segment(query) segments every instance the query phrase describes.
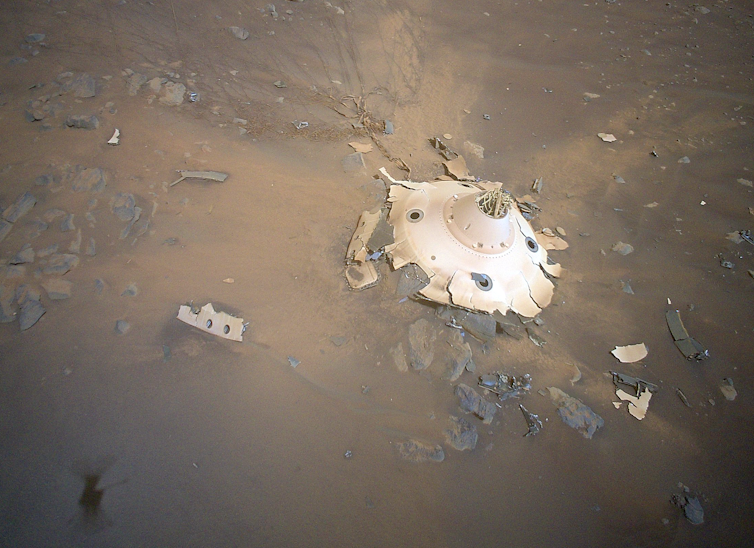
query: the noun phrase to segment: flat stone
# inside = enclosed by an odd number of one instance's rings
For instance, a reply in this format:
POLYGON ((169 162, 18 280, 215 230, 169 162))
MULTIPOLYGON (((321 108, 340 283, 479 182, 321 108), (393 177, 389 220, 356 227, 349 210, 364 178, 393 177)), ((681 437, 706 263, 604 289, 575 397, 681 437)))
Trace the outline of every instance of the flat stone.
POLYGON ((58 248, 59 248, 58 244, 52 244, 42 249, 37 252, 37 257, 40 258, 46 257, 56 252, 57 252, 58 248))
POLYGON ((482 420, 486 425, 491 423, 498 408, 492 403, 487 401, 472 388, 462 383, 456 386, 455 394, 459 399, 459 406, 466 412, 472 413, 482 420))
POLYGON ((87 247, 86 251, 85 252, 87 256, 91 256, 92 257, 96 256, 96 243, 94 238, 90 237, 87 247))
POLYGON ((138 289, 136 284, 134 283, 130 283, 130 285, 129 283, 123 292, 122 292, 121 296, 125 296, 129 297, 132 296, 136 296, 138 293, 138 289))
POLYGON ((9 265, 5 273, 5 279, 17 279, 24 278, 26 274, 26 267, 22 265, 9 265))
POLYGON ((80 260, 78 256, 71 254, 65 254, 55 253, 51 255, 47 265, 41 270, 45 274, 50 274, 63 275, 78 265, 80 260))
POLYGON ((71 297, 73 283, 69 281, 55 278, 46 281, 41 284, 48 296, 52 300, 61 300, 69 298, 71 297))
POLYGON ((464 141, 464 149, 470 154, 480 159, 484 159, 484 147, 478 144, 468 141, 464 141))
POLYGON ((242 27, 232 26, 228 29, 234 37, 240 40, 247 40, 250 34, 248 30, 242 27))
POLYGON ((66 232, 71 231, 76 229, 74 222, 74 214, 72 213, 67 215, 65 219, 61 222, 60 227, 61 232, 66 232))
POLYGON ((364 160, 362 152, 355 152, 346 156, 342 160, 342 165, 344 172, 348 173, 363 170, 365 170, 366 166, 364 160))
POLYGON ((591 439, 595 432, 604 425, 604 420, 581 401, 570 396, 561 390, 555 387, 547 387, 553 404, 557 406, 557 412, 560 417, 566 424, 580 432, 585 438, 591 439))
POLYGON ((46 211, 43 215, 44 220, 49 223, 53 222, 57 219, 66 215, 65 211, 57 208, 53 208, 46 211))
POLYGON ((148 81, 147 84, 151 91, 155 93, 159 93, 162 87, 163 83, 167 82, 167 79, 156 77, 148 81))
POLYGON ((454 448, 459 451, 468 450, 473 450, 478 442, 478 435, 476 426, 468 422, 466 419, 453 416, 449 416, 450 427, 444 432, 448 443, 454 448))
POLYGON ((94 283, 95 285, 95 294, 100 295, 103 291, 105 287, 105 282, 101 279, 95 279, 94 283))
POLYGON ((94 78, 90 75, 86 73, 82 73, 77 76, 68 84, 64 87, 64 91, 72 91, 75 97, 85 98, 94 97, 96 93, 96 84, 94 78))
POLYGON ((619 241, 611 247, 612 251, 616 252, 624 256, 629 254, 633 252, 635 248, 629 244, 619 241))
POLYGON ((34 33, 30 34, 25 37, 25 41, 30 44, 38 43, 42 42, 45 38, 45 34, 41 33, 34 33))
POLYGON ((80 227, 77 231, 76 239, 73 240, 69 246, 69 252, 77 254, 80 253, 81 244, 82 242, 82 236, 80 227))
POLYGON ((4 285, 0 285, 0 323, 9 323, 16 320, 16 312, 13 305, 13 301, 15 296, 14 292, 8 287, 4 285))
POLYGON ((427 320, 422 318, 418 320, 409 327, 409 361, 412 367, 416 370, 423 370, 430 366, 434 356, 434 352, 433 343, 436 338, 436 334, 427 320))
POLYGON ((13 224, 4 220, 0 220, 0 241, 1 243, 10 232, 13 226, 13 224))
POLYGON ((438 462, 442 462, 445 457, 443 449, 440 445, 434 445, 417 440, 411 439, 404 442, 398 443, 396 445, 400 455, 403 459, 411 462, 420 463, 429 461, 438 462))
POLYGON ((33 263, 35 259, 35 254, 34 249, 28 243, 23 246, 19 252, 10 259, 9 264, 14 265, 22 264, 33 263))
POLYGON ((99 128, 99 120, 96 115, 69 115, 65 121, 65 125, 72 128, 91 130, 99 128))
POLYGON ((397 369, 401 372, 408 372, 408 366, 405 353, 401 342, 399 342, 397 346, 391 348, 389 352, 397 369))
POLYGON ((117 320, 115 325, 115 329, 116 334, 126 334, 130 329, 130 325, 127 321, 123 320, 117 320))
POLYGON ((451 322, 456 325, 460 325, 464 330, 475 338, 483 342, 487 342, 495 338, 497 331, 497 321, 491 315, 483 313, 464 310, 446 306, 438 307, 436 314, 439 318, 447 322, 451 322))
POLYGON ((171 82, 169 81, 163 86, 159 100, 161 104, 169 106, 177 106, 183 103, 186 91, 186 87, 181 83, 171 82))
POLYGON ((131 96, 135 96, 138 92, 141 87, 147 82, 147 78, 145 75, 138 73, 132 73, 126 81, 126 87, 127 93, 131 96))
POLYGON ((133 219, 135 214, 135 199, 133 195, 128 193, 124 193, 120 192, 114 196, 111 203, 111 209, 118 219, 122 221, 127 222, 133 219))
POLYGON ((39 176, 35 178, 34 183, 37 186, 48 186, 54 182, 54 176, 51 174, 45 174, 39 176))
POLYGON ((42 232, 48 229, 48 225, 46 222, 39 220, 33 220, 35 221, 30 221, 25 224, 25 232, 29 238, 36 238, 40 236, 42 232))
POLYGON ((79 173, 75 178, 72 184, 72 190, 76 192, 88 191, 101 192, 107 185, 105 172, 100 168, 86 168, 79 173))
POLYGON ((457 329, 453 329, 450 334, 447 341, 449 348, 448 356, 449 360, 449 367, 446 378, 450 381, 454 383, 469 366, 472 371, 474 368, 472 358, 472 352, 468 343, 464 341, 461 331, 457 329))
POLYGON ((37 201, 35 197, 28 192, 26 192, 18 198, 14 203, 3 211, 2 218, 9 223, 13 223, 15 222, 33 208, 37 201))
POLYGON ((45 314, 46 310, 38 300, 32 299, 26 299, 20 307, 19 320, 20 330, 25 331, 31 327, 45 314))

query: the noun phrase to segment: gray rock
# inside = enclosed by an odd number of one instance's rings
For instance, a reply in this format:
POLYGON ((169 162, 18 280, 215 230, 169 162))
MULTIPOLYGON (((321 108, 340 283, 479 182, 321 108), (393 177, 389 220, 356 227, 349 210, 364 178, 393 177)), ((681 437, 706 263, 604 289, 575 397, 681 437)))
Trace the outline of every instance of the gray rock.
POLYGON ((120 239, 125 239, 130 234, 131 230, 135 224, 139 221, 142 210, 138 207, 134 207, 134 216, 126 227, 122 231, 120 235, 120 239))
POLYGON ((82 242, 82 236, 80 227, 77 231, 76 239, 73 240, 69 246, 69 252, 77 254, 80 253, 81 244, 82 242))
POLYGON ((117 320, 115 326, 115 332, 120 335, 125 334, 130 330, 130 325, 127 321, 123 320, 117 320))
POLYGON ((44 174, 46 175, 41 175, 35 178, 34 183, 37 186, 48 186, 54 182, 54 176, 51 174, 44 174))
POLYGON ((422 318, 418 320, 409 327, 409 361, 412 367, 416 370, 423 370, 430 366, 434 356, 434 352, 433 343, 436 338, 436 334, 427 320, 422 318))
POLYGON ((241 27, 233 26, 228 28, 233 36, 240 40, 247 40, 250 34, 248 30, 241 27))
POLYGON ((447 373, 446 378, 452 382, 456 381, 468 367, 470 371, 474 369, 472 358, 472 352, 468 343, 464 341, 462 334, 459 329, 453 329, 447 341, 449 348, 448 359, 449 357, 449 369, 447 373))
POLYGON ((47 280, 41 284, 48 296, 52 300, 61 300, 69 298, 71 297, 73 283, 69 281, 56 278, 47 280))
POLYGON ((22 265, 11 265, 7 267, 5 275, 5 279, 17 279, 24 278, 26 274, 26 267, 22 265))
POLYGON ((76 216, 72 213, 67 215, 65 219, 61 222, 60 227, 61 232, 66 232, 71 231, 76 229, 74 222, 74 216, 76 216))
POLYGON ((19 319, 20 330, 25 331, 34 325, 45 314, 46 310, 39 301, 38 299, 29 298, 24 300, 20 306, 19 319))
POLYGON ((57 252, 58 248, 58 244, 52 244, 37 252, 37 257, 39 258, 46 257, 52 254, 57 252))
POLYGON ((95 279, 95 294, 99 295, 100 294, 102 293, 105 287, 105 282, 101 279, 95 279))
POLYGON ((133 237, 139 237, 143 235, 148 232, 150 225, 150 220, 146 217, 141 217, 133 226, 133 237))
POLYGON ((8 287, 0 284, 0 323, 10 323, 16 319, 16 312, 13 305, 13 301, 15 296, 13 291, 8 287))
POLYGON ((53 222, 57 219, 66 215, 66 212, 62 210, 57 208, 53 208, 46 211, 43 215, 44 220, 49 223, 53 222))
POLYGON ((403 459, 411 462, 420 463, 429 461, 438 462, 442 462, 445 457, 443 449, 440 445, 434 445, 416 440, 411 439, 404 442, 398 443, 396 445, 400 455, 403 459))
POLYGON ((88 191, 101 192, 107 185, 105 172, 100 168, 88 168, 81 171, 75 178, 72 184, 72 189, 76 192, 88 191))
POLYGON ((33 208, 37 201, 35 197, 28 192, 26 192, 18 198, 14 203, 3 211, 2 218, 9 223, 13 223, 15 222, 33 208))
POLYGON ((96 115, 69 115, 64 122, 66 126, 74 128, 90 130, 97 129, 99 126, 99 120, 96 115))
POLYGON ((684 486, 684 491, 680 494, 674 494, 671 498, 671 502, 680 508, 683 509, 685 517, 694 525, 700 525, 704 523, 704 512, 698 497, 691 495, 687 487, 684 486))
POLYGON ((136 296, 138 293, 138 289, 136 284, 133 282, 126 286, 125 290, 122 292, 121 296, 125 296, 129 297, 132 296, 136 296))
POLYGON ((167 79, 159 77, 155 77, 148 81, 147 84, 152 92, 159 93, 161 89, 163 84, 167 82, 167 79))
POLYGON ((0 242, 2 242, 11 230, 13 226, 11 223, 4 220, 0 220, 0 242))
POLYGON ((486 424, 490 424, 494 418, 497 408, 493 403, 487 401, 472 388, 462 383, 455 387, 455 394, 459 399, 459 406, 466 412, 472 413, 482 420, 486 424))
POLYGON ((85 98, 94 97, 96 93, 96 84, 93 77, 86 73, 82 73, 77 76, 68 84, 64 87, 64 91, 72 91, 75 97, 85 98))
POLYGON ((45 274, 50 274, 63 275, 79 264, 79 257, 72 254, 66 254, 54 253, 50 258, 47 265, 41 270, 45 274))
POLYGON ((25 41, 30 44, 39 43, 43 41, 45 39, 46 35, 41 33, 34 33, 30 34, 25 37, 25 41))
POLYGON ((35 254, 34 249, 28 243, 23 246, 19 252, 10 259, 9 264, 14 265, 22 264, 33 263, 35 259, 35 254))
POLYGON ((135 199, 133 195, 128 193, 122 193, 122 192, 115 195, 111 203, 111 209, 118 219, 125 222, 132 220, 135 215, 135 199))
POLYGON ((42 232, 48 229, 48 225, 46 222, 39 220, 33 220, 35 221, 30 221, 25 224, 25 231, 29 238, 36 238, 40 236, 42 232))
POLYGON ((87 247, 86 252, 85 252, 87 256, 91 256, 92 257, 96 256, 96 243, 94 238, 90 237, 87 247))
POLYGON ((177 106, 183 103, 186 91, 186 87, 181 83, 171 82, 167 82, 163 87, 159 101, 161 104, 169 106, 177 106))
POLYGON ((397 346, 393 347, 389 352, 392 358, 395 365, 400 372, 408 372, 408 366, 402 343, 400 341, 397 346))
POLYGON ((349 173, 358 171, 365 170, 366 166, 364 160, 362 152, 355 152, 346 156, 342 160, 342 165, 344 172, 349 173))
POLYGON ((495 338, 497 329, 497 321, 491 315, 483 313, 469 311, 446 306, 442 306, 437 309, 437 316, 443 320, 456 325, 460 325, 464 330, 477 339, 483 342, 487 342, 495 338))
POLYGON ((29 61, 25 58, 21 57, 12 57, 8 62, 8 66, 13 66, 27 63, 29 61))
POLYGON ((132 73, 126 81, 126 85, 127 93, 131 96, 135 96, 138 92, 141 87, 147 82, 147 78, 145 75, 138 73, 132 73))
POLYGON ((473 450, 477 444, 478 438, 477 428, 466 420, 455 416, 449 416, 450 427, 445 432, 447 442, 454 448, 459 451, 468 450, 473 450))
POLYGON ((580 432, 586 439, 591 439, 595 432, 604 425, 604 420, 581 401, 570 396, 561 390, 555 387, 547 387, 553 404, 557 406, 557 412, 560 417, 566 424, 580 432))

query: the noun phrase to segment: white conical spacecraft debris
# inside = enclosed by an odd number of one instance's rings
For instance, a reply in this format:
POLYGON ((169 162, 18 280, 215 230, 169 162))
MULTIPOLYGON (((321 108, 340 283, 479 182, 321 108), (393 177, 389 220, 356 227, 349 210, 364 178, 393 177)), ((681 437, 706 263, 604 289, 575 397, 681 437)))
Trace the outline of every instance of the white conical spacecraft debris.
MULTIPOLYGON (((393 228, 393 242, 384 246, 384 251, 395 270, 411 264, 420 268, 429 280, 417 293, 422 296, 438 303, 484 312, 505 314, 510 310, 527 317, 536 316, 552 299, 554 286, 549 277, 559 277, 561 266, 550 261, 543 241, 539 243, 534 231, 522 214, 515 199, 501 187, 503 183, 451 181, 417 182, 394 180, 383 168, 382 172, 391 182, 388 200, 391 206, 385 222, 393 228)), ((357 241, 367 242, 380 220, 380 213, 364 212, 359 223, 363 230, 357 241)), ((357 277, 368 268, 368 263, 357 258, 350 263, 356 268, 351 272, 357 277)), ((355 252, 353 239, 350 251, 355 252)), ((358 254, 351 253, 352 259, 358 254)))

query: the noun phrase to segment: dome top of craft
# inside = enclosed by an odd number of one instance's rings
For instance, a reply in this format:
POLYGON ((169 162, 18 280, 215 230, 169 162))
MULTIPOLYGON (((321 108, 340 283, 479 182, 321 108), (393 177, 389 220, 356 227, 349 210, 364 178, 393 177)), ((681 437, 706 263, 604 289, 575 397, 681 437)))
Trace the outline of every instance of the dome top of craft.
POLYGON ((550 303, 555 288, 548 276, 558 277, 561 267, 549 261, 547 253, 519 209, 515 200, 499 183, 450 181, 418 182, 393 180, 388 199, 392 206, 387 220, 394 232, 394 242, 384 248, 395 270, 413 262, 426 273, 429 283, 418 292, 421 296, 436 302, 491 313, 512 311, 531 318, 550 303))

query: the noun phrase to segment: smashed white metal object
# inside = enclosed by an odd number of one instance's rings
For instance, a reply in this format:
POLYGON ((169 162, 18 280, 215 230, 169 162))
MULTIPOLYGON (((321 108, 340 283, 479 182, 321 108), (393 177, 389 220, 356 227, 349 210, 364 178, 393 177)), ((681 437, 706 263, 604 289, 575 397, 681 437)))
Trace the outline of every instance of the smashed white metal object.
POLYGON ((229 174, 213 171, 203 171, 181 170, 176 170, 180 175, 180 177, 168 185, 171 187, 188 178, 195 178, 220 182, 224 182, 227 178, 229 174))
POLYGON ((113 135, 107 142, 107 144, 114 146, 119 145, 119 139, 120 133, 119 129, 115 128, 113 135))
POLYGON ((394 180, 383 168, 381 172, 391 183, 388 201, 393 204, 387 221, 393 226, 394 243, 384 247, 394 270, 411 263, 421 268, 429 278, 429 284, 418 291, 419 295, 436 302, 489 313, 513 311, 523 316, 534 317, 550 303, 555 288, 548 276, 557 277, 562 273, 560 265, 549 261, 546 248, 537 241, 537 236, 522 214, 515 199, 501 187, 503 183, 451 181, 417 182, 394 180))
POLYGON ((355 290, 362 290, 375 286, 380 280, 380 275, 375 262, 369 259, 368 243, 374 232, 380 220, 381 213, 379 210, 375 212, 364 211, 359 218, 358 223, 347 249, 346 258, 346 267, 345 276, 351 288, 355 290))
POLYGON ((208 333, 227 339, 241 342, 246 327, 243 319, 232 316, 224 312, 216 312, 213 307, 212 303, 208 303, 196 312, 191 306, 187 305, 180 306, 177 318, 182 321, 199 329, 208 333))
POLYGON ((652 395, 649 389, 641 386, 638 397, 630 394, 619 388, 616 391, 616 395, 620 400, 628 402, 628 412, 638 420, 643 420, 646 415, 648 409, 648 405, 652 395))
POLYGON ((616 346, 611 352, 621 363, 633 363, 641 360, 648 355, 648 349, 644 343, 624 346, 616 346))

